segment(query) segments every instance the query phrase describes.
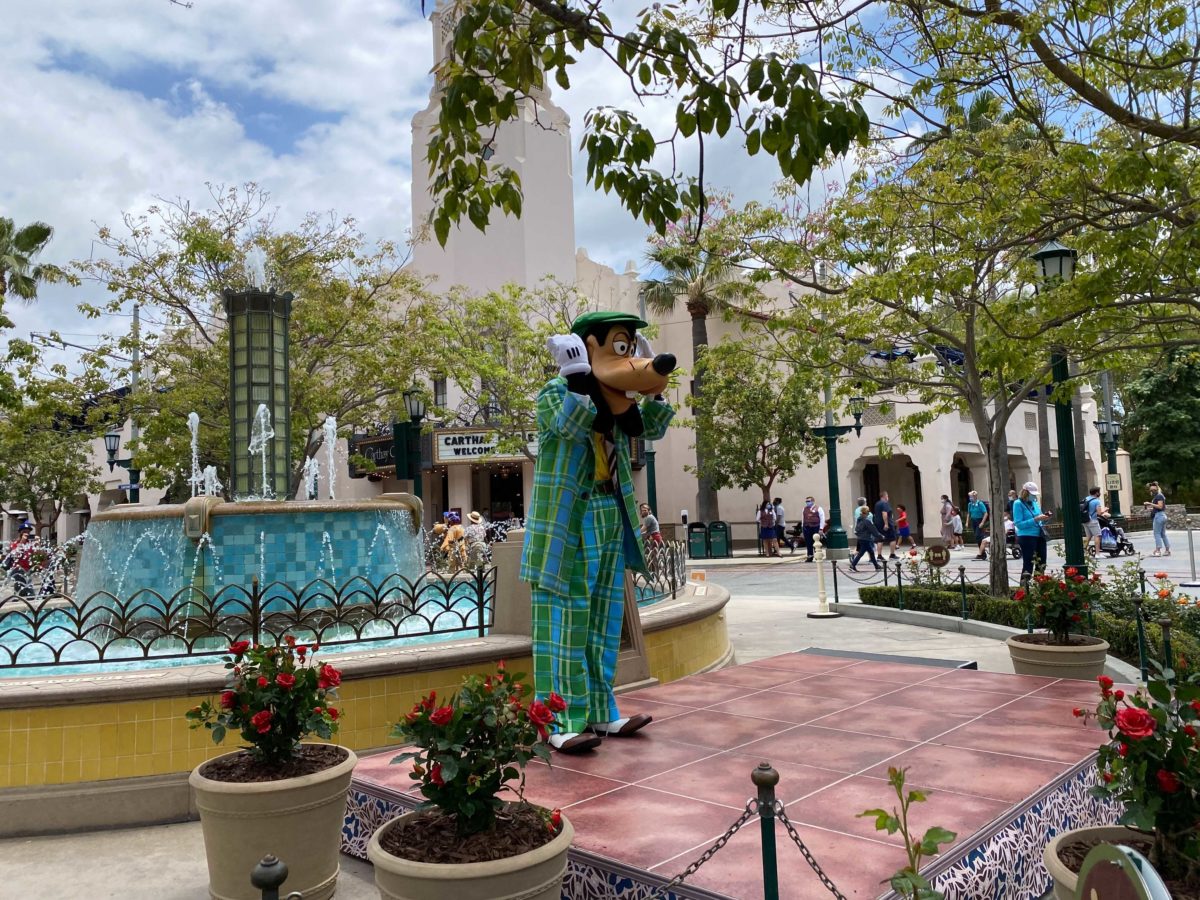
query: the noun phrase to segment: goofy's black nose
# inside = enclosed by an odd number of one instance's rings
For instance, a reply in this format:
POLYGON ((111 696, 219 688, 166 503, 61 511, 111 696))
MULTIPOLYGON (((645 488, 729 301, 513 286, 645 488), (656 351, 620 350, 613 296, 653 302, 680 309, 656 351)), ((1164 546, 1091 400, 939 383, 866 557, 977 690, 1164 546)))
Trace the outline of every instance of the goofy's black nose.
POLYGON ((672 372, 676 367, 676 359, 674 355, 669 353, 663 353, 655 356, 652 365, 653 370, 660 375, 666 375, 672 372))

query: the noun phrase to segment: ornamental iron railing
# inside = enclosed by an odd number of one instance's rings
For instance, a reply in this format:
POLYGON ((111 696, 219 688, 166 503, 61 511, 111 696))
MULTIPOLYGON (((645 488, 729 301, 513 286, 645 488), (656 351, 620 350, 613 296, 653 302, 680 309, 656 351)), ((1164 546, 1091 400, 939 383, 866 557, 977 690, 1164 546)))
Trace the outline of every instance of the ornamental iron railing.
POLYGON ((144 588, 123 599, 102 591, 80 599, 45 590, 29 597, 16 594, 0 601, 0 668, 199 657, 222 653, 233 640, 275 644, 290 636, 301 642, 327 647, 455 634, 486 635, 494 620, 496 569, 483 567, 450 575, 427 573, 413 580, 394 573, 376 584, 358 576, 338 585, 320 578, 297 588, 277 581, 263 585, 254 577, 250 586, 227 585, 210 594, 191 586, 168 596, 144 588))
POLYGON ((682 541, 652 541, 644 543, 647 573, 633 572, 634 584, 639 605, 646 605, 668 598, 675 598, 687 581, 686 569, 687 557, 686 544, 682 541))

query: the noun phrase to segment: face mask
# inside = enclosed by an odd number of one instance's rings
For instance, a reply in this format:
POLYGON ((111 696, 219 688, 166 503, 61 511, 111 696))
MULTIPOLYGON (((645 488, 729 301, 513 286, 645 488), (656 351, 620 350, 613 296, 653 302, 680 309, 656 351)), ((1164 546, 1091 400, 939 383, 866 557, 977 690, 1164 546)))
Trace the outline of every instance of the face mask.
POLYGON ((805 505, 806 507, 810 507, 814 505, 814 501, 806 501, 805 505))

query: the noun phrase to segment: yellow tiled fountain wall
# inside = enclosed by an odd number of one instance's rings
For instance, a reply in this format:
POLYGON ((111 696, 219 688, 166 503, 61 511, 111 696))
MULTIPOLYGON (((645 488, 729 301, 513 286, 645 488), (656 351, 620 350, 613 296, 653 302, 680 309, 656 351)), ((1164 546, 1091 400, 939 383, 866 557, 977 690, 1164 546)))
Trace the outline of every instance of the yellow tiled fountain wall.
MULTIPOLYGON (((50 707, 0 710, 0 788, 46 785, 187 772, 206 759, 237 747, 234 739, 216 747, 205 729, 190 730, 183 716, 201 698, 184 696, 50 707)), ((344 681, 339 691, 343 722, 336 741, 358 751, 388 745, 391 724, 419 698, 436 689, 441 696, 453 692, 469 672, 490 671, 493 666, 485 664, 344 681)), ((703 669, 725 656, 728 646, 723 613, 717 613, 704 619, 645 635, 651 674, 665 683, 703 669)), ((531 671, 530 658, 509 660, 509 671, 531 671)))

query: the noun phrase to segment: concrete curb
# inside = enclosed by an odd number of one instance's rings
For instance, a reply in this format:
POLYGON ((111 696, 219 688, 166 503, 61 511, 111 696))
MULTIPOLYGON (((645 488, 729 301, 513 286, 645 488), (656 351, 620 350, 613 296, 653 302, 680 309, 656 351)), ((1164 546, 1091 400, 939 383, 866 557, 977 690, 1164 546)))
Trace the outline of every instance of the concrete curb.
MULTIPOLYGON (((928 628, 1003 641, 1012 635, 1025 633, 1024 630, 996 624, 925 612, 907 610, 857 603, 830 603, 830 609, 850 617, 862 618, 928 628)), ((1137 667, 1109 655, 1105 665, 1105 673, 1118 681, 1135 684, 1140 682, 1140 671, 1137 667)))

